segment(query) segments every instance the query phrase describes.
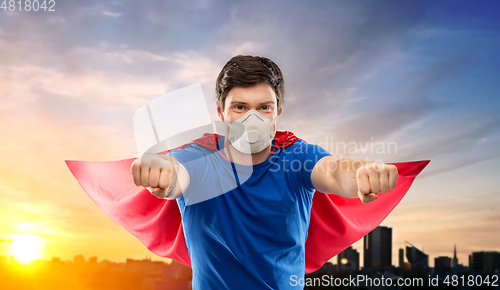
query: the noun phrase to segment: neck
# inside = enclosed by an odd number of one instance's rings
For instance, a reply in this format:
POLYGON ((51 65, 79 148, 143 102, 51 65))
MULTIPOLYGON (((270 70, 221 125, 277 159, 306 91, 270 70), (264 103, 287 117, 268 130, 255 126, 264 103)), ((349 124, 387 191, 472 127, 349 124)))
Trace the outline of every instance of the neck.
POLYGON ((253 154, 246 154, 241 152, 234 148, 230 142, 225 137, 224 142, 224 147, 226 158, 232 162, 243 165, 256 165, 261 163, 265 161, 269 157, 271 153, 271 149, 272 145, 270 145, 260 152, 253 154))

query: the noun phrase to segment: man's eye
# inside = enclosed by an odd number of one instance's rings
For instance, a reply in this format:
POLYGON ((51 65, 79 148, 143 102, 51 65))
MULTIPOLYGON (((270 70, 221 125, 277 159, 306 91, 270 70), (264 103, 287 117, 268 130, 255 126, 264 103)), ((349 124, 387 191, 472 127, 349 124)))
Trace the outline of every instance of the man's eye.
POLYGON ((261 109, 264 110, 269 110, 270 108, 270 106, 262 106, 261 109))
POLYGON ((243 110, 243 106, 239 105, 238 105, 234 107, 238 110, 243 110))

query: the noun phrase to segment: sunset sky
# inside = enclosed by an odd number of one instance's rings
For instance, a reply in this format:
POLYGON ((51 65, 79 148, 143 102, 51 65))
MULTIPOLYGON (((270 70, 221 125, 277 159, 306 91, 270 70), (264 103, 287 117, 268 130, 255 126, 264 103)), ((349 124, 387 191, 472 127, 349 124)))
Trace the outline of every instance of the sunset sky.
MULTIPOLYGON (((283 113, 278 120, 278 129, 289 130, 310 143, 320 144, 336 156, 397 162, 430 159, 431 163, 416 180, 404 199, 382 224, 393 228, 393 263, 397 266, 397 251, 407 240, 430 255, 431 266, 436 256, 453 254, 453 245, 457 245, 459 263, 466 265, 471 251, 500 251, 500 145, 500 53, 500 2, 492 0, 473 1, 290 1, 175 1, 56 1, 55 12, 0 12, 0 239, 13 239, 12 243, 0 242, 0 255, 10 255, 18 240, 37 249, 39 257, 70 259, 79 254, 117 261, 154 256, 133 236, 109 219, 83 191, 66 166, 65 160, 111 161, 137 156, 131 119, 138 108, 159 95, 200 82, 210 111, 215 120, 215 80, 223 65, 235 54, 267 56, 280 66, 285 78, 285 97, 283 113), (366 144, 398 144, 382 152, 362 151, 366 144), (357 147, 357 154, 337 150, 339 143, 357 147)), ((361 252, 361 241, 353 246, 361 252)))

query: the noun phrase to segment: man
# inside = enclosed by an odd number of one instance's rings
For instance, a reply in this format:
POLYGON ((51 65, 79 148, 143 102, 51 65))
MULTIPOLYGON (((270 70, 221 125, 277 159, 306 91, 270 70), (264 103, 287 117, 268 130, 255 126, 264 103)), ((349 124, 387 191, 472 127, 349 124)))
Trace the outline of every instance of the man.
POLYGON ((338 160, 319 146, 306 143, 302 140, 295 138, 290 146, 279 146, 273 141, 277 135, 283 136, 284 132, 276 132, 276 121, 283 111, 284 83, 282 74, 278 66, 267 58, 240 55, 232 58, 224 67, 218 76, 216 85, 217 111, 221 120, 228 123, 226 136, 218 136, 214 150, 195 144, 170 152, 166 155, 149 155, 135 161, 131 167, 134 183, 138 186, 148 187, 156 197, 168 199, 176 199, 182 216, 182 224, 193 271, 193 289, 295 289, 301 285, 291 284, 291 277, 303 277, 305 270, 305 245, 308 232, 313 196, 316 191, 351 198, 360 198, 364 205, 376 200, 378 194, 395 188, 398 175, 397 166, 367 161, 346 159, 338 160), (235 165, 242 165, 252 169, 247 181, 240 182, 236 176, 235 165), (235 189, 224 185, 235 178, 237 185, 235 189), (199 198, 208 192, 212 198, 199 198))

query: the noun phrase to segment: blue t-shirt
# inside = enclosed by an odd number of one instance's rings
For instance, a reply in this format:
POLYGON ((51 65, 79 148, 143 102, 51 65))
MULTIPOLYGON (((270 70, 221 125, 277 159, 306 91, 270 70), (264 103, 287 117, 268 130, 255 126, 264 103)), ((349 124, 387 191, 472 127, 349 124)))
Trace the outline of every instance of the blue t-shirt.
MULTIPOLYGON (((287 148, 276 148, 268 159, 262 163, 252 166, 241 166, 237 167, 216 151, 197 145, 192 145, 169 153, 180 161, 186 168, 190 177, 190 185, 183 195, 177 199, 182 218, 184 233, 193 271, 192 289, 298 289, 296 280, 305 277, 305 243, 307 236, 314 189, 311 180, 311 173, 314 166, 319 159, 332 155, 319 146, 306 143, 300 139, 287 148)), ((224 136, 218 139, 219 146, 224 143, 224 136)))

